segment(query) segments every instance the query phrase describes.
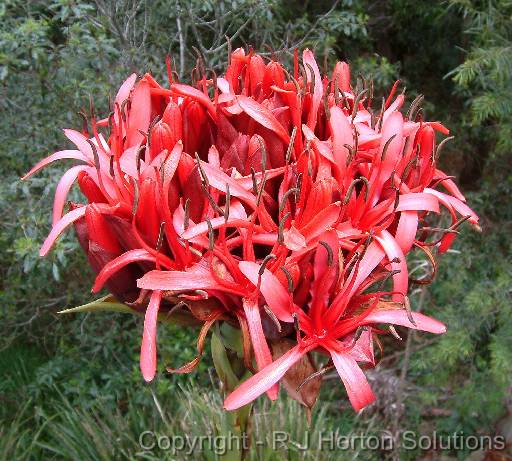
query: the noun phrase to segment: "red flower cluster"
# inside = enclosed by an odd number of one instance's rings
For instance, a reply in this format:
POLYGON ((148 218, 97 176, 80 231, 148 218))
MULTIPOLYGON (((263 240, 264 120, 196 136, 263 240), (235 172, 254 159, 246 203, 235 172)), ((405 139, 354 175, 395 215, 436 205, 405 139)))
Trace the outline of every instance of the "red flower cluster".
MULTIPOLYGON (((97 276, 93 290, 97 292, 105 285, 120 300, 146 313, 141 352, 141 372, 148 382, 156 373, 156 325, 159 310, 169 310, 178 300, 191 303, 207 299, 209 308, 196 315, 204 324, 199 341, 200 350, 208 329, 219 319, 237 323, 243 332, 247 367, 251 367, 251 348, 259 371, 226 398, 225 409, 239 408, 266 392, 271 399, 277 398, 279 381, 293 365, 312 350, 330 356, 346 388, 353 407, 358 411, 374 400, 374 395, 358 363, 374 364, 373 343, 377 335, 388 332, 377 325, 393 324, 440 334, 446 330, 442 323, 410 310, 407 296, 409 279, 405 255, 414 247, 423 250, 435 266, 432 248, 445 252, 455 238, 455 228, 466 218, 477 227, 477 218, 450 177, 435 167, 441 143, 436 145, 436 132, 449 133, 442 123, 423 121, 416 100, 405 117, 400 111, 405 95, 395 96, 396 84, 387 99, 373 108, 373 85, 361 80, 352 88, 348 64, 339 61, 331 75, 322 76, 311 51, 305 50, 300 62, 296 52, 293 71, 289 72, 278 62, 239 49, 233 52, 224 77, 197 72, 199 79, 191 86, 175 82, 168 62, 169 89, 160 86, 149 73, 138 81, 134 73, 120 87, 108 118, 86 124, 82 133, 66 129, 65 134, 78 148, 57 152, 36 165, 25 177, 58 159, 77 159, 83 163, 66 171, 57 187, 53 211, 53 227, 40 252, 45 256, 61 233, 74 223, 79 239, 97 276), (451 227, 437 235, 427 222, 430 213, 439 213, 442 205, 452 217, 451 227), (291 337, 296 344, 274 361, 267 341, 271 337, 291 337), (67 194, 76 180, 87 201, 86 205, 73 204, 63 217, 67 194), (392 278, 392 291, 382 291, 383 281, 392 278)), ((198 358, 175 372, 190 371, 198 362, 198 358)))

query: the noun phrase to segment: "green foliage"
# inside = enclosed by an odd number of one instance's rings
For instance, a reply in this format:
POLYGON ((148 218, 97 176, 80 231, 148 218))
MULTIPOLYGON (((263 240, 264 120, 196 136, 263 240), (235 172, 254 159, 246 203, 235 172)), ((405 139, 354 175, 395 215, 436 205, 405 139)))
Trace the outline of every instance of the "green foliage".
MULTIPOLYGON (((449 326, 449 333, 443 336, 435 345, 415 355, 413 366, 415 370, 424 372, 424 386, 444 386, 449 389, 448 395, 439 394, 438 398, 448 398, 447 405, 453 413, 448 417, 438 421, 448 433, 463 429, 467 434, 485 428, 492 433, 492 425, 503 413, 503 398, 512 375, 511 349, 512 327, 512 307, 510 303, 510 295, 512 288, 512 273, 507 256, 511 254, 512 245, 510 219, 510 207, 506 204, 496 207, 495 194, 488 192, 469 196, 473 203, 478 203, 481 211, 487 211, 489 219, 506 219, 506 224, 495 225, 490 221, 484 222, 483 234, 464 233, 457 243, 456 250, 442 261, 440 275, 431 290, 436 315, 449 326)), ((501 193, 509 194, 512 185, 501 185, 501 193)))
POLYGON ((458 85, 466 96, 472 113, 471 124, 480 125, 486 122, 493 126, 487 136, 497 143, 497 154, 508 154, 512 148, 509 134, 512 127, 512 106, 509 101, 512 96, 512 83, 510 77, 512 73, 512 32, 510 26, 510 18, 512 14, 512 3, 508 0, 490 0, 483 2, 464 0, 451 1, 453 7, 457 8, 462 14, 468 24, 465 50, 466 54, 465 60, 449 74, 458 85))

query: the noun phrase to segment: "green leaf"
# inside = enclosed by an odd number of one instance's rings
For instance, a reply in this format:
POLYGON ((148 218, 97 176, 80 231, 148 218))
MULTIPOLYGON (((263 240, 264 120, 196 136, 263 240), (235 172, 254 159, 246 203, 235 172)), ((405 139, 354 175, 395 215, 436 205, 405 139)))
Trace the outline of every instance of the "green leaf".
MULTIPOLYGON (((86 304, 79 306, 59 311, 58 314, 68 314, 90 312, 117 312, 137 315, 141 316, 145 316, 145 311, 139 311, 130 307, 129 306, 118 301, 111 294, 103 297, 86 304)), ((177 309, 170 313, 166 312, 160 312, 158 315, 158 321, 162 323, 182 325, 185 326, 196 326, 201 323, 196 319, 187 311, 177 309)))
POLYGON ((211 346, 212 356, 215 368, 220 380, 222 381, 227 391, 230 392, 236 388, 239 383, 239 381, 233 370, 223 343, 218 333, 214 329, 211 341, 211 346))
POLYGON ((243 357, 243 341, 241 333, 239 329, 235 328, 228 324, 229 323, 224 322, 221 327, 222 338, 221 338, 224 346, 236 352, 239 357, 243 357))
POLYGON ((86 304, 71 308, 59 311, 59 314, 79 313, 86 312, 91 312, 108 311, 115 312, 132 313, 137 313, 137 311, 118 301, 110 295, 108 295, 103 297, 86 304))

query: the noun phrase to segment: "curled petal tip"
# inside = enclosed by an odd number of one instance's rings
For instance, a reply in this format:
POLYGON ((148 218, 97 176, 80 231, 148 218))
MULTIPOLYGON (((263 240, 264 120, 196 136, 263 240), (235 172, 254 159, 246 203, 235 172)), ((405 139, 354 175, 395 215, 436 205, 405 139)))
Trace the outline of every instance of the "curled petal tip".
POLYGON ((156 373, 155 372, 151 373, 152 372, 146 372, 146 373, 142 370, 141 369, 143 377, 143 378, 146 383, 150 383, 154 378, 156 373))

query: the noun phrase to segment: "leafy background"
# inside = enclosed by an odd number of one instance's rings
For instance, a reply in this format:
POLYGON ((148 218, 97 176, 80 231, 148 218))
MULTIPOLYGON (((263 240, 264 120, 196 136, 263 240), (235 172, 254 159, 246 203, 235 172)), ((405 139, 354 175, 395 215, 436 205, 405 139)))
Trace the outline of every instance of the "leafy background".
MULTIPOLYGON (((249 459, 332 459, 333 454, 313 447, 304 452, 297 447, 307 431, 337 430, 342 434, 377 434, 382 430, 411 430, 424 434, 497 435, 511 430, 512 339, 511 208, 512 53, 511 0, 449 0, 445 1, 381 0, 305 1, 277 0, 169 1, 121 0, 73 1, 5 0, 0 3, 0 219, 1 284, 0 363, 0 458, 40 460, 180 459, 181 454, 139 448, 138 435, 145 429, 168 435, 217 433, 224 423, 217 382, 207 358, 192 376, 168 377, 163 372, 151 386, 143 385, 137 365, 142 322, 122 315, 57 317, 57 310, 89 301, 92 275, 70 232, 47 259, 38 259, 38 249, 48 230, 53 190, 62 167, 49 168, 27 183, 18 180, 38 159, 65 146, 60 128, 81 126, 77 112, 93 98, 98 111, 106 110, 108 98, 128 73, 150 71, 163 78, 165 55, 172 55, 182 79, 188 79, 199 49, 213 69, 221 69, 227 54, 226 34, 236 46, 249 46, 287 58, 294 47, 313 47, 321 65, 329 66, 337 59, 350 60, 354 75, 372 76, 383 94, 398 77, 407 88, 410 102, 420 92, 425 95, 426 118, 443 120, 457 137, 443 152, 442 167, 455 176, 482 219, 483 233, 477 234, 465 227, 451 254, 442 258, 436 283, 413 299, 449 325, 449 332, 440 339, 403 332, 404 341, 385 343, 387 359, 369 375, 380 401, 361 415, 351 412, 339 381, 326 378, 322 402, 315 410, 309 427, 303 410, 285 398, 277 404, 257 403, 253 439, 263 439, 272 429, 288 431, 293 442, 287 451, 253 447, 249 459)), ((370 451, 358 448, 336 453, 336 459, 510 459, 499 453, 458 451, 370 451)), ((159 330, 160 364, 182 364, 194 355, 194 333, 167 325, 159 330)), ((213 451, 195 454, 203 459, 219 459, 213 451)))

